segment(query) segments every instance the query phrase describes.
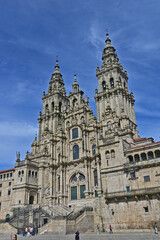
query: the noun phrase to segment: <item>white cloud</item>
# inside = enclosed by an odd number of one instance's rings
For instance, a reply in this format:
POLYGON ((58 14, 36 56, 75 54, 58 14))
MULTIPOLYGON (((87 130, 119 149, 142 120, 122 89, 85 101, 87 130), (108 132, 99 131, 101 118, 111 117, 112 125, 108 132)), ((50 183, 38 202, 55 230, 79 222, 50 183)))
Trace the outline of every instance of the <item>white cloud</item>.
POLYGON ((99 61, 101 59, 102 51, 102 43, 104 46, 104 35, 102 38, 100 35, 98 24, 99 23, 93 23, 90 28, 89 34, 88 36, 88 40, 96 49, 96 56, 99 61))
POLYGON ((137 113, 139 113, 143 115, 155 117, 160 117, 160 112, 158 110, 148 109, 138 106, 136 106, 135 111, 137 113))
POLYGON ((6 136, 14 137, 12 136, 19 137, 24 137, 33 136, 37 131, 38 133, 38 127, 27 123, 28 122, 15 122, 3 121, 5 122, 0 122, 0 134, 1 138, 3 136, 8 137, 6 136))

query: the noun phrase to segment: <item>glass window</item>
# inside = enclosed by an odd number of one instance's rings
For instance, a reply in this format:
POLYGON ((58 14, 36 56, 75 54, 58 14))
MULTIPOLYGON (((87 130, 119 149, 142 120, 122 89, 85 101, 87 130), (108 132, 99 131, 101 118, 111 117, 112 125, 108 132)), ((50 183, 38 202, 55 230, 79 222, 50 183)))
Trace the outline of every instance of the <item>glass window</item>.
POLYGON ((144 208, 145 212, 149 212, 148 207, 149 206, 145 207, 144 208))
POLYGON ((1 193, 0 191, 0 195, 1 197, 1 193))
POLYGON ((34 202, 34 196, 30 196, 29 200, 29 204, 31 204, 31 206, 34 202))
POLYGON ((144 182, 150 182, 150 176, 144 176, 144 182))
POLYGON ((6 222, 9 222, 10 220, 10 215, 8 213, 6 216, 6 222))
POLYGON ((8 190, 8 195, 12 194, 11 193, 11 190, 8 190))
POLYGON ((74 128, 73 130, 72 128, 72 139, 74 139, 78 138, 78 128, 74 128))
POLYGON ((61 112, 62 108, 62 104, 63 103, 59 102, 59 112, 61 112))
POLYGON ((133 163, 133 156, 129 155, 131 156, 128 156, 129 162, 132 163, 133 163))
POLYGON ((111 158, 115 158, 115 151, 113 150, 111 150, 111 158))
POLYGON ((98 197, 98 193, 95 189, 95 197, 98 197))
POLYGON ((130 186, 126 186, 126 190, 127 194, 130 194, 130 186))
POLYGON ((135 172, 131 172, 130 175, 130 177, 133 178, 131 179, 136 178, 136 176, 135 172))
POLYGON ((96 153, 96 145, 94 145, 96 144, 92 145, 92 155, 95 155, 96 153))
POLYGON ((58 191, 60 191, 60 175, 58 178, 58 191))
POLYGON ((85 180, 85 176, 84 175, 80 173, 79 176, 79 180, 81 181, 85 180))
POLYGON ((9 186, 11 186, 11 182, 9 182, 9 186))
POLYGON ((77 176, 75 174, 72 178, 71 182, 77 182, 77 176))
POLYGON ((12 173, 10 173, 10 177, 12 177, 12 173))
POLYGON ((2 187, 2 183, 1 182, 0 187, 2 187))
POLYGON ((6 178, 6 174, 4 174, 4 180, 6 178))
POLYGON ((81 185, 80 188, 80 197, 81 199, 85 198, 85 194, 84 193, 85 189, 85 185, 81 185))
POLYGON ((77 145, 76 144, 73 148, 73 160, 79 159, 79 146, 77 145))
POLYGON ((110 78, 110 85, 112 89, 114 86, 114 79, 112 78, 110 78))
POLYGON ((58 154, 58 163, 60 163, 60 154, 58 154))
POLYGON ((75 187, 71 187, 71 200, 77 200, 77 186, 73 186, 75 187))
POLYGON ((9 178, 9 173, 7 173, 7 178, 9 178))
POLYGON ((98 181, 97 170, 94 170, 94 186, 98 186, 98 181))
POLYGON ((3 175, 0 175, 0 179, 2 179, 3 175))
POLYGON ((103 90, 106 90, 106 82, 104 81, 103 80, 102 85, 103 90))

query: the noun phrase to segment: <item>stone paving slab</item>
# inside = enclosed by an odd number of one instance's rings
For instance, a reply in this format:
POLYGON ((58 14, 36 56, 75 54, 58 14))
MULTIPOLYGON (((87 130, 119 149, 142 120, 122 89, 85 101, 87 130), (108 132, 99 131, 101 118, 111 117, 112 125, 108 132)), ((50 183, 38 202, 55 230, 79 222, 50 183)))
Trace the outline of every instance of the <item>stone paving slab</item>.
MULTIPOLYGON (((119 233, 121 234, 116 233, 114 234, 102 234, 98 235, 94 234, 81 234, 80 236, 80 240, 160 240, 160 235, 157 235, 149 233, 148 234, 146 233, 119 233)), ((58 235, 51 235, 47 234, 49 235, 39 235, 31 237, 24 237, 18 236, 17 240, 23 240, 27 239, 38 240, 75 240, 74 235, 68 235, 64 236, 58 235)), ((4 235, 0 234, 0 240, 11 240, 11 235, 4 235)))

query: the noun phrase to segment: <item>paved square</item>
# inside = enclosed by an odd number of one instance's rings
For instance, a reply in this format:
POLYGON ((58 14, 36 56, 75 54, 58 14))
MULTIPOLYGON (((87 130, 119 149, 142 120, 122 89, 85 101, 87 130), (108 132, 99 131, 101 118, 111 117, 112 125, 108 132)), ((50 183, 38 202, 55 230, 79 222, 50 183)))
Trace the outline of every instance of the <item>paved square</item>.
MULTIPOLYGON (((111 235, 109 234, 102 234, 98 235, 94 234, 81 234, 80 236, 80 240, 160 240, 160 236, 153 233, 154 234, 148 233, 149 234, 143 233, 129 233, 125 234, 121 233, 120 234, 116 233, 111 235)), ((32 237, 29 237, 29 239, 38 240, 74 240, 74 234, 72 235, 53 235, 49 234, 51 235, 40 235, 32 237)), ((0 240, 11 240, 11 235, 0 235, 0 240)), ((17 240, 23 240, 27 238, 25 237, 18 236, 17 240)))

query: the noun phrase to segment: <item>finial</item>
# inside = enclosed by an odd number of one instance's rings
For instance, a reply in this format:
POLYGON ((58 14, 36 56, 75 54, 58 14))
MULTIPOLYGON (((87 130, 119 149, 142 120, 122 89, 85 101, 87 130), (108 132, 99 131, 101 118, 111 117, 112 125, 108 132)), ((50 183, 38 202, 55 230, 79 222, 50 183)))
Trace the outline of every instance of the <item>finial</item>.
POLYGON ((17 153, 16 151, 17 160, 15 161, 20 161, 20 152, 17 153))
POLYGON ((58 55, 56 55, 56 62, 58 65, 58 55))
POLYGON ((106 33, 107 39, 109 37, 108 28, 106 28, 106 33))
POLYGON ((74 74, 74 82, 78 81, 76 79, 76 74, 74 74))

